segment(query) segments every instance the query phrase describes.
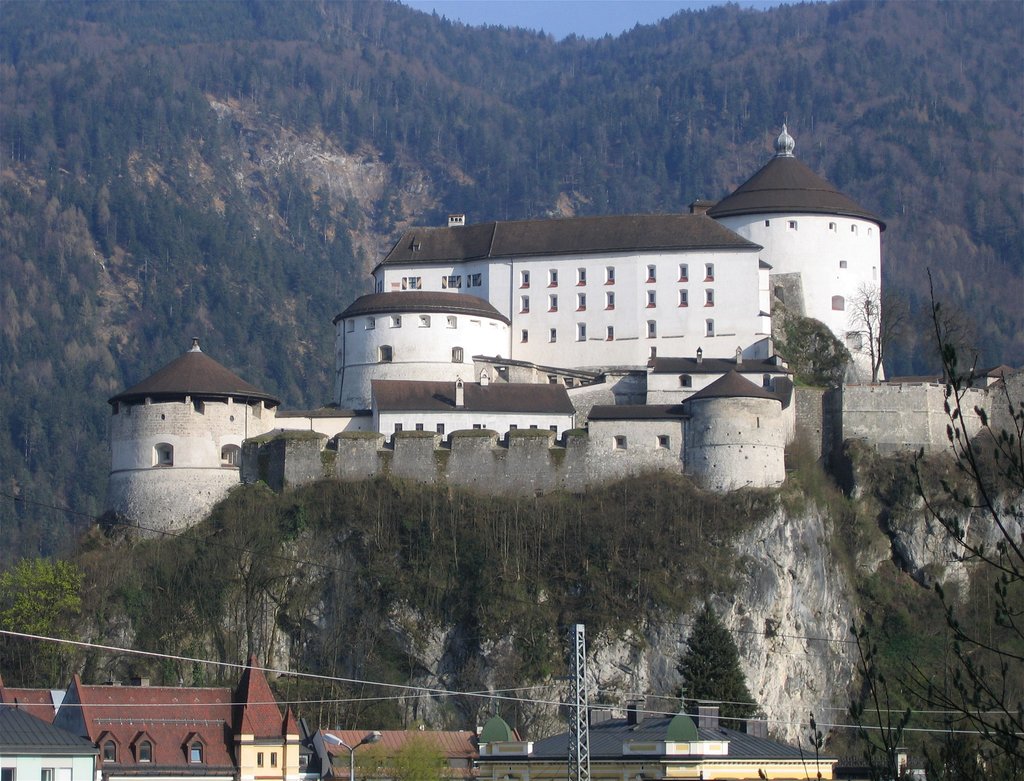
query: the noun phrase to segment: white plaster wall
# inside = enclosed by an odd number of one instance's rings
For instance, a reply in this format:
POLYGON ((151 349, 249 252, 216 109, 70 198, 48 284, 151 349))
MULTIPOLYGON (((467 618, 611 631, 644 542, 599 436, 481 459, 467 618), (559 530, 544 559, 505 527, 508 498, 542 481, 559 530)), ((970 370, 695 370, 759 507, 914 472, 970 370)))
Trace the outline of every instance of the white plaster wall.
POLYGON ((509 357, 509 327, 500 320, 476 315, 415 312, 403 312, 393 314, 373 316, 373 328, 369 328, 370 316, 362 315, 339 320, 336 329, 337 370, 336 398, 340 408, 367 409, 371 407, 371 379, 444 381, 471 380, 474 374, 473 355, 509 357), (380 348, 386 345, 392 347, 392 361, 388 363, 379 362, 380 348), (461 363, 452 362, 453 347, 462 347, 463 359, 461 363), (395 316, 402 318, 400 328, 392 325, 395 316), (422 325, 422 317, 429 318, 429 326, 422 325), (454 318, 454 327, 449 322, 449 318, 454 318))
POLYGON ((768 282, 755 250, 722 250, 714 251, 631 252, 501 259, 427 268, 414 264, 377 269, 385 291, 401 288, 401 278, 420 275, 423 290, 440 290, 443 275, 481 273, 484 287, 461 290, 484 298, 512 320, 510 358, 542 364, 578 368, 645 365, 655 347, 659 356, 692 355, 700 346, 708 357, 730 357, 739 345, 750 358, 749 348, 770 336, 771 325, 766 304, 768 282), (657 337, 648 337, 647 321, 656 321, 657 337), (706 336, 706 320, 714 320, 714 336, 706 336), (705 265, 714 264, 714 279, 706 278, 705 265), (680 290, 687 290, 688 304, 680 307, 680 290), (606 293, 615 293, 614 309, 607 306, 606 293), (550 295, 558 296, 558 311, 551 311, 550 295), (706 304, 706 290, 714 291, 714 305, 706 304), (578 325, 586 325, 586 340, 579 339, 578 325), (586 294, 585 310, 579 306, 578 294, 586 294), (614 268, 614 283, 608 283, 607 269, 614 268), (648 266, 655 266, 655 277, 649 282, 648 266), (529 296, 529 312, 523 309, 523 296, 529 296), (680 265, 686 265, 687 277, 680 277, 680 265), (551 284, 551 271, 557 271, 557 284, 551 284), (608 339, 607 327, 614 328, 613 340, 608 339), (529 285, 523 283, 523 272, 529 273, 529 285), (655 292, 655 302, 649 303, 648 292, 655 292), (579 281, 580 270, 585 271, 585 284, 579 281), (556 330, 556 341, 549 339, 552 327, 556 330))
POLYGON ((684 463, 684 420, 667 418, 655 420, 593 420, 588 423, 588 447, 587 460, 590 473, 594 475, 606 475, 611 480, 647 469, 682 473, 684 463), (626 437, 625 449, 615 447, 615 439, 618 435, 626 437), (669 436, 668 448, 659 447, 658 436, 669 436))
POLYGON ((108 483, 107 507, 140 526, 143 531, 173 531, 186 528, 202 520, 219 501, 226 497, 230 490, 239 484, 239 469, 224 467, 174 467, 143 470, 122 471, 111 474, 108 483))
MULTIPOLYGON (((850 324, 851 302, 857 295, 862 286, 881 288, 881 229, 876 223, 865 219, 832 215, 786 214, 773 214, 721 217, 720 222, 742 236, 762 246, 761 257, 772 266, 771 275, 799 273, 801 277, 806 315, 824 322, 841 342, 849 347, 847 333, 855 329, 850 324), (842 296, 846 304, 845 309, 833 309, 833 296, 842 296)), ((870 372, 865 350, 861 355, 855 355, 861 374, 867 366, 869 378, 870 372)))
POLYGON ((556 437, 560 437, 563 432, 574 427, 574 414, 557 413, 474 412, 465 410, 453 412, 375 412, 374 419, 378 431, 390 437, 396 430, 395 426, 400 424, 403 431, 415 431, 417 424, 422 425, 425 432, 436 432, 439 424, 444 425, 444 436, 460 430, 471 430, 476 426, 482 429, 492 430, 503 436, 513 425, 524 430, 533 427, 547 431, 554 425, 556 437))
POLYGON ((692 417, 687 427, 685 450, 686 471, 713 490, 729 490, 746 486, 765 487, 781 485, 785 478, 784 453, 786 430, 780 403, 769 399, 739 398, 692 399, 690 406, 692 417))
POLYGON ((68 756, 53 754, 45 756, 38 755, 18 756, 8 754, 0 758, 0 768, 13 769, 16 781, 27 779, 35 780, 41 778, 43 768, 53 769, 55 781, 94 781, 96 759, 95 755, 83 756, 68 756))
POLYGON ((340 415, 336 416, 283 414, 276 417, 276 428, 286 431, 312 431, 331 437, 344 432, 367 431, 373 430, 373 418, 369 415, 340 415))
MULTIPOLYGON (((649 373, 647 380, 647 404, 677 404, 721 378, 723 374, 691 374, 692 386, 688 388, 680 385, 680 373, 666 373, 649 373)), ((758 387, 765 387, 763 381, 764 374, 768 374, 771 379, 767 390, 774 390, 774 384, 777 379, 787 377, 784 371, 751 374, 741 373, 748 380, 758 387)))

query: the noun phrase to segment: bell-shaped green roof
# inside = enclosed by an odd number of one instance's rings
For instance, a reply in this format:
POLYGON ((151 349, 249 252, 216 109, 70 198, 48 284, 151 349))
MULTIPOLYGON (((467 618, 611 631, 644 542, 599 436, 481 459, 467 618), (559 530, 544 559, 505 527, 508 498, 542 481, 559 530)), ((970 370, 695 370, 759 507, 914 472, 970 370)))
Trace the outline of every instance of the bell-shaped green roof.
POLYGON ((494 716, 486 722, 479 736, 479 743, 503 742, 516 741, 518 738, 514 730, 499 716, 494 716))
POLYGON ((680 713, 671 720, 666 730, 665 740, 669 742, 691 742, 698 741, 699 737, 696 725, 691 717, 684 713, 680 713))

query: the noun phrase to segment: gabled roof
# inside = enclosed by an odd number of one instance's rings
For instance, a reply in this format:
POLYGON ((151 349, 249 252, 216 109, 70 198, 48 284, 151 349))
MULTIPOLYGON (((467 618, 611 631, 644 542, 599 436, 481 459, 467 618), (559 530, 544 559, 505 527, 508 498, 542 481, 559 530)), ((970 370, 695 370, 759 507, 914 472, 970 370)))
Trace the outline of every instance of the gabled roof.
POLYGON ((455 407, 455 382, 390 380, 372 380, 373 405, 380 411, 387 412, 409 411, 414 412, 491 412, 573 414, 575 410, 564 387, 560 384, 540 384, 495 382, 485 385, 477 383, 464 383, 464 407, 455 407))
POLYGON ((394 291, 390 292, 369 294, 360 297, 334 318, 333 322, 337 324, 342 319, 360 315, 375 315, 409 313, 431 313, 485 317, 509 324, 510 320, 499 312, 494 306, 484 299, 468 294, 460 293, 425 291, 394 291))
POLYGON ((710 209, 707 214, 716 219, 736 215, 792 213, 829 214, 862 218, 875 222, 883 231, 886 226, 877 216, 866 210, 792 155, 794 143, 784 128, 776 144, 776 155, 764 166, 732 193, 710 209))
POLYGON ((754 384, 733 369, 704 388, 694 393, 682 401, 684 405, 697 400, 717 398, 753 398, 768 399, 782 403, 778 396, 754 384))
POLYGON ((34 716, 22 708, 11 705, 0 705, 0 754, 9 756, 22 754, 94 756, 99 752, 89 740, 53 726, 49 722, 34 716))
POLYGON ((63 690, 38 689, 11 687, 6 686, 0 675, 0 704, 15 705, 20 709, 48 723, 52 722, 55 714, 57 705, 63 697, 63 690))
POLYGON ((410 229, 405 233, 379 265, 455 262, 517 256, 546 256, 564 254, 596 254, 622 252, 719 249, 756 250, 761 248, 704 215, 668 214, 664 215, 629 215, 495 222, 468 226, 410 229))
POLYGON ((190 350, 172 361, 139 383, 109 399, 109 403, 124 402, 140 402, 150 397, 155 401, 178 400, 188 396, 198 400, 224 400, 230 397, 240 400, 265 401, 270 407, 281 404, 278 399, 248 383, 201 351, 196 338, 190 350))
POLYGON ((593 405, 588 414, 588 420, 643 420, 676 419, 689 417, 689 412, 680 405, 661 405, 630 404, 626 405, 593 405))
POLYGON ((69 730, 80 730, 95 746, 112 739, 117 747, 116 762, 104 762, 105 766, 137 769, 140 765, 152 771, 171 768, 187 771, 189 775, 232 772, 234 765, 232 736, 232 691, 227 688, 205 688, 146 686, 85 685, 76 674, 54 724, 69 730), (200 737, 205 747, 202 765, 189 763, 186 742, 192 735, 200 737), (152 762, 138 763, 133 746, 144 736, 152 742, 152 762))
POLYGON ((257 738, 278 738, 282 736, 283 728, 283 718, 272 691, 262 670, 255 655, 249 657, 248 663, 238 687, 236 696, 235 717, 236 731, 243 734, 250 734, 257 738))

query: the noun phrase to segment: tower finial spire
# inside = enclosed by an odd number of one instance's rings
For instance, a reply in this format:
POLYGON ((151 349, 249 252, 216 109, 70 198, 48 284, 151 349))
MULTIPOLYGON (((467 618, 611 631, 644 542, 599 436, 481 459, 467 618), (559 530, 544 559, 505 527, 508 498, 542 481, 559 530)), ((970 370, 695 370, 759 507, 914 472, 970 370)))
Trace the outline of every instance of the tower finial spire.
POLYGON ((198 337, 192 337, 192 344, 189 352, 201 352, 201 350, 198 337))
POLYGON ((788 134, 787 123, 784 122, 781 134, 779 135, 774 144, 774 147, 777 157, 792 157, 795 146, 795 140, 788 134))

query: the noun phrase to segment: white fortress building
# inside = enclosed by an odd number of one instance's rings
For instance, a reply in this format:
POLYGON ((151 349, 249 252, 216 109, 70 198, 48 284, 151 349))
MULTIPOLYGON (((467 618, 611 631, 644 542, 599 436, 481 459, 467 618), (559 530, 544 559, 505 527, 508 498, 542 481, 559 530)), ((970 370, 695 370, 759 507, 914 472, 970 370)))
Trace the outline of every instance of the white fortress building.
MULTIPOLYGON (((508 456, 495 454, 496 472, 481 471, 468 485, 513 486, 516 478, 499 470, 532 469, 534 490, 578 486, 653 469, 679 470, 714 490, 779 485, 784 479, 784 447, 795 435, 795 404, 790 372, 772 349, 772 300, 784 300, 788 310, 823 321, 854 356, 853 377, 870 377, 864 335, 851 325, 849 303, 868 290, 881 295, 881 234, 886 225, 793 157, 794 141, 784 127, 769 163, 721 202, 696 201, 687 214, 609 216, 467 224, 464 215, 451 215, 445 227, 408 229, 372 272, 373 292, 358 298, 336 316, 334 407, 314 412, 279 413, 277 399, 252 387, 198 351, 198 346, 138 385, 112 398, 110 507, 144 525, 181 526, 200 518, 239 479, 238 450, 243 441, 299 429, 322 438, 319 446, 338 452, 336 476, 360 476, 398 468, 418 479, 459 479, 439 466, 417 471, 417 460, 453 464, 476 447, 457 432, 493 433, 489 448, 509 447, 508 456), (540 447, 566 447, 568 466, 538 468, 540 447), (416 437, 440 455, 411 456, 416 437)), ((319 466, 310 460, 306 475, 312 480, 319 466)))

